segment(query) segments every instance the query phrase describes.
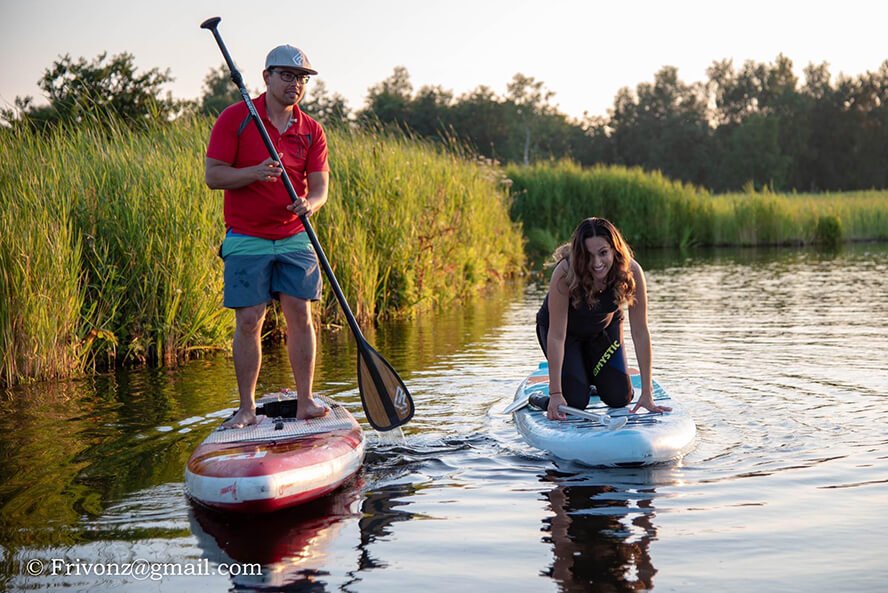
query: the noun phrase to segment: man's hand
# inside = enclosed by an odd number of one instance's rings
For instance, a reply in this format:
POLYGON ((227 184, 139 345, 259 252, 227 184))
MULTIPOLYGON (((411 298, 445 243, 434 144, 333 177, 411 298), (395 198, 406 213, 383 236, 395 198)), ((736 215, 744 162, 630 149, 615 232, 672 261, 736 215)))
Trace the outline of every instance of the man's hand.
POLYGON ((235 168, 229 163, 206 157, 205 181, 210 189, 239 189, 256 182, 276 182, 283 173, 280 157, 276 159, 269 157, 257 165, 247 167, 235 168))
POLYGON ((276 182, 282 174, 283 170, 282 166, 279 160, 269 157, 257 166, 246 168, 253 177, 252 181, 271 182, 276 182))
POLYGON ((302 198, 298 198, 296 202, 289 204, 286 208, 298 216, 310 216, 313 211, 312 203, 308 199, 302 198))

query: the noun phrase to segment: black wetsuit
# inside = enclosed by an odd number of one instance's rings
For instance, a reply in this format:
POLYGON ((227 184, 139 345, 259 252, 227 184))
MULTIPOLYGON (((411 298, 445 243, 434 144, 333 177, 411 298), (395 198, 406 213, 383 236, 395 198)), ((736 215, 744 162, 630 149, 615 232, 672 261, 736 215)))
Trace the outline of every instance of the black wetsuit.
MULTIPOLYGON (((569 303, 562 372, 562 389, 564 398, 571 407, 584 409, 588 403, 590 395, 590 385, 594 385, 602 402, 613 407, 623 407, 631 401, 633 392, 628 372, 625 351, 623 347, 623 314, 617 302, 613 287, 609 287, 600 295, 596 304, 591 309, 583 302, 578 308, 569 303)), ((549 325, 548 294, 537 315, 537 336, 544 353, 547 354, 547 336, 549 325)))

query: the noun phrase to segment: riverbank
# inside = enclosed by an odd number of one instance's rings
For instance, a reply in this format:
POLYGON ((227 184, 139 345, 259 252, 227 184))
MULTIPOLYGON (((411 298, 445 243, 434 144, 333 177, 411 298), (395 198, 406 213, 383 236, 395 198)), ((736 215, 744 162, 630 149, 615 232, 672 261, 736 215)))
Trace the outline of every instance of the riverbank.
MULTIPOLYGON (((0 139, 0 384, 72 376, 95 367, 123 363, 172 365, 207 351, 227 349, 233 322, 231 313, 221 308, 223 262, 215 255, 224 233, 221 192, 212 192, 203 183, 203 158, 211 120, 186 119, 138 133, 119 127, 104 132, 85 126, 47 135, 3 129, 0 139)), ((385 316, 409 316, 422 309, 459 299, 521 270, 524 260, 520 229, 508 219, 509 194, 497 170, 415 139, 335 130, 330 133, 332 179, 329 202, 312 220, 336 275, 357 317, 364 323, 385 316)), ((338 323, 340 313, 329 289, 318 311, 321 323, 338 323)), ((273 314, 266 330, 275 331, 273 314)))
MULTIPOLYGON (((203 182, 203 155, 212 120, 196 117, 135 133, 122 127, 103 131, 85 127, 47 135, 0 129, 0 385, 72 376, 120 364, 157 364, 171 366, 210 351, 228 351, 233 324, 232 313, 222 308, 222 262, 216 255, 224 230, 220 192, 211 192, 203 182)), ((719 195, 651 173, 619 167, 582 168, 569 162, 500 167, 462 151, 407 137, 362 131, 330 130, 332 182, 329 202, 312 220, 338 280, 358 319, 365 324, 387 317, 410 317, 420 311, 464 298, 523 270, 526 253, 535 259, 548 254, 571 233, 580 219, 593 215, 611 218, 635 248, 822 244, 833 248, 846 241, 888 240, 888 191, 816 195, 759 193, 719 195)), ((329 289, 316 309, 319 324, 342 324, 342 314, 329 289)), ((283 321, 273 312, 266 321, 267 334, 279 334, 283 321)))
POLYGON ((700 188, 668 179, 658 172, 645 172, 638 168, 610 167, 583 168, 570 161, 506 167, 506 173, 513 182, 512 218, 522 223, 531 253, 547 253, 570 236, 578 221, 589 216, 603 216, 615 223, 633 247, 680 247, 798 245, 818 244, 833 247, 845 241, 888 240, 888 191, 877 191, 824 194, 779 194, 768 192, 714 195, 700 188))

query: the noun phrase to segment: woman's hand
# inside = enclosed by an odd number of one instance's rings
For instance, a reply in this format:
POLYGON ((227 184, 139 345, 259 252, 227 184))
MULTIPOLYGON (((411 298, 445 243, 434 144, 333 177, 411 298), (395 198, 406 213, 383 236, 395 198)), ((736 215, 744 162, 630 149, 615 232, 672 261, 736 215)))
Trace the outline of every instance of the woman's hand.
POLYGON ((547 418, 550 420, 566 420, 566 415, 558 409, 563 405, 568 405, 563 395, 559 393, 555 394, 550 394, 548 407, 547 408, 547 418))
POLYGON ((636 413, 640 408, 644 408, 650 412, 655 413, 660 413, 672 411, 672 407, 658 405, 654 402, 652 392, 650 389, 644 389, 638 401, 631 411, 632 414, 636 413))

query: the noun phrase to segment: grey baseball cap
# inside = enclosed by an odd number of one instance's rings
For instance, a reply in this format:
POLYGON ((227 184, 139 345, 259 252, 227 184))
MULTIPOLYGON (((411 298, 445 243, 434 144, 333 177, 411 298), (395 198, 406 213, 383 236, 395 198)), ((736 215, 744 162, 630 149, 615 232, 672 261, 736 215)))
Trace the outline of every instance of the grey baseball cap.
POLYGON ((317 71, 313 69, 309 60, 303 51, 298 48, 288 45, 281 45, 271 50, 267 56, 265 64, 265 70, 274 67, 287 67, 296 69, 311 75, 317 75, 317 71))

